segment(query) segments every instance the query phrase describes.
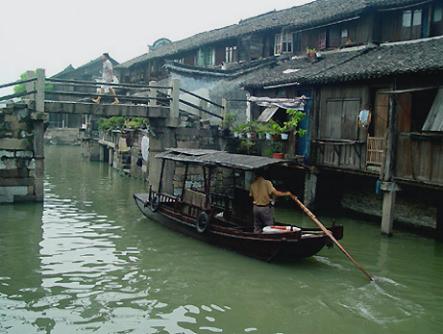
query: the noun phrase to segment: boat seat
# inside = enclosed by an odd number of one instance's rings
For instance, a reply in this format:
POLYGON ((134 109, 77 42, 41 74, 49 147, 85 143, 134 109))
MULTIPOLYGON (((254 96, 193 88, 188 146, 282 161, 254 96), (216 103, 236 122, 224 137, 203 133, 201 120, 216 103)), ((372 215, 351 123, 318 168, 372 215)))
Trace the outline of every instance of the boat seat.
POLYGON ((184 191, 183 198, 183 202, 186 204, 203 209, 205 209, 206 205, 206 196, 204 193, 189 189, 185 189, 184 191))

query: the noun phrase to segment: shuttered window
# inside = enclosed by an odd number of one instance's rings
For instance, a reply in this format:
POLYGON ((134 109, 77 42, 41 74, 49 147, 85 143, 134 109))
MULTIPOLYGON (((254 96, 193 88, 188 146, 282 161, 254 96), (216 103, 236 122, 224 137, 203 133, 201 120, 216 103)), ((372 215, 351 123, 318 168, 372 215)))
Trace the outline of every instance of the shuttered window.
POLYGON ((347 139, 354 140, 358 139, 357 119, 361 106, 361 98, 348 98, 346 99, 328 99, 326 103, 326 110, 321 110, 320 125, 320 137, 323 139, 347 139))

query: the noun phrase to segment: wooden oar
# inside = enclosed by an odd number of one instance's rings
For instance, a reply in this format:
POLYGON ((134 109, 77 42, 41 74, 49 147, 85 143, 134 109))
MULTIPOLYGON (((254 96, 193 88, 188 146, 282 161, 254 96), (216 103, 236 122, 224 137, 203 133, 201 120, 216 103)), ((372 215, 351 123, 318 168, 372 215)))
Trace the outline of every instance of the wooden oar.
POLYGON ((297 197, 291 194, 290 196, 294 202, 296 202, 318 227, 328 236, 354 265, 358 269, 371 281, 373 281, 374 280, 372 276, 351 256, 331 233, 317 218, 297 197))

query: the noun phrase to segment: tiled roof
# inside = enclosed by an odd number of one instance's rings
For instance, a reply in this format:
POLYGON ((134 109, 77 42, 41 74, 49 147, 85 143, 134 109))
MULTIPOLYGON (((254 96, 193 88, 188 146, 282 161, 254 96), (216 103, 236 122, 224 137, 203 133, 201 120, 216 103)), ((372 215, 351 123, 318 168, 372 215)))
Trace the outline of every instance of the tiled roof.
POLYGON ((164 67, 172 72, 203 76, 221 77, 232 78, 254 71, 264 67, 268 67, 276 63, 277 60, 276 57, 269 57, 248 62, 238 63, 234 63, 229 69, 223 70, 219 68, 210 68, 198 66, 181 64, 176 62, 171 62, 166 64, 164 67))
POLYGON ((297 6, 282 10, 270 12, 243 20, 236 24, 221 28, 197 34, 185 39, 177 41, 123 63, 118 67, 123 68, 128 68, 141 62, 160 57, 171 56, 207 45, 221 41, 226 40, 250 33, 270 29, 276 29, 288 26, 302 28, 321 24, 347 18, 353 15, 357 15, 364 11, 373 8, 383 8, 421 2, 417 0, 318 0, 301 6, 297 6))
MULTIPOLYGON (((76 68, 74 68, 71 64, 65 68, 65 69, 51 77, 54 78, 62 78, 66 76, 67 75, 69 76, 75 74, 76 72, 80 73, 81 72, 89 67, 95 66, 100 63, 101 63, 101 56, 92 60, 87 63, 80 66, 76 68)), ((119 65, 117 61, 111 57, 110 56, 110 60, 113 65, 114 66, 119 65)))
POLYGON ((443 37, 396 43, 387 43, 380 46, 366 47, 351 51, 341 51, 323 54, 318 61, 311 63, 306 57, 289 61, 271 69, 263 69, 257 73, 255 77, 243 85, 251 88, 287 84, 304 84, 308 85, 371 79, 381 78, 389 76, 413 73, 423 73, 439 71, 443 71, 443 37))

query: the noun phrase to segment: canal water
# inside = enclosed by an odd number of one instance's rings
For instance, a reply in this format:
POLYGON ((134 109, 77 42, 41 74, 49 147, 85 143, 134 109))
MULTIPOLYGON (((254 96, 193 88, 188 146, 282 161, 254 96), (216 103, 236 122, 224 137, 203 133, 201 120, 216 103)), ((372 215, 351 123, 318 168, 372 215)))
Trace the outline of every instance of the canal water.
MULTIPOLYGON (((344 246, 376 277, 376 283, 369 283, 336 248, 323 250, 318 256, 295 264, 269 264, 210 246, 168 230, 149 221, 139 213, 132 200, 132 193, 143 190, 143 182, 119 174, 104 164, 81 161, 79 148, 65 147, 46 147, 45 200, 43 206, 30 204, 0 206, 0 333, 299 333, 403 333, 441 333, 443 326, 443 244, 407 233, 398 233, 390 239, 381 236, 376 225, 344 218, 337 221, 345 226, 344 246)), ((295 210, 278 211, 278 216, 286 221, 301 220, 306 224, 310 224, 295 210)), ((320 217, 326 224, 331 222, 327 217, 320 217)))

